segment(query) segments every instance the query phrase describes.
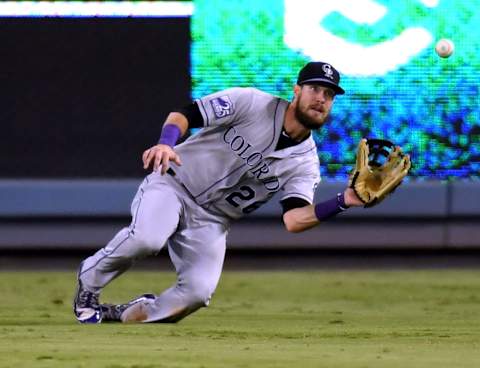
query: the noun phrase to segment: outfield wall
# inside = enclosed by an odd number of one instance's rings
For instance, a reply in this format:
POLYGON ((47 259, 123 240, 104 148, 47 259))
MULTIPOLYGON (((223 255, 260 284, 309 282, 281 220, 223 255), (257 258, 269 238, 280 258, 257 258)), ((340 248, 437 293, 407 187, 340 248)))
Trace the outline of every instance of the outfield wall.
MULTIPOLYGON (((419 181, 406 183, 399 188, 391 198, 372 209, 355 208, 341 215, 336 219, 309 231, 299 234, 291 234, 284 230, 281 220, 281 210, 277 197, 244 219, 234 224, 229 235, 229 247, 234 248, 283 248, 287 247, 318 248, 339 247, 350 248, 365 247, 372 248, 407 247, 420 248, 480 248, 480 183, 461 181, 455 182, 419 181)), ((128 223, 130 203, 141 179, 109 180, 16 180, 0 180, 0 249, 43 248, 76 249, 101 247, 116 231, 128 223)), ((325 182, 320 184, 316 197, 317 201, 329 198, 342 189, 345 184, 336 182, 325 182)))

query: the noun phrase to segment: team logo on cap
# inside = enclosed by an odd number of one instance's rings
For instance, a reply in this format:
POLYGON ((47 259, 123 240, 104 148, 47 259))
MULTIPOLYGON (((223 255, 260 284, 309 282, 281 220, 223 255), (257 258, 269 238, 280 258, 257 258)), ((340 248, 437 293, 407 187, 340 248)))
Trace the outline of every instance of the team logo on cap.
POLYGON ((233 114, 234 113, 234 109, 233 104, 230 99, 228 95, 226 95, 210 100, 210 102, 214 112, 217 119, 225 117, 233 114))
POLYGON ((334 73, 330 64, 324 64, 322 67, 323 72, 324 70, 325 76, 325 77, 329 78, 333 80, 334 79, 333 75, 334 73))

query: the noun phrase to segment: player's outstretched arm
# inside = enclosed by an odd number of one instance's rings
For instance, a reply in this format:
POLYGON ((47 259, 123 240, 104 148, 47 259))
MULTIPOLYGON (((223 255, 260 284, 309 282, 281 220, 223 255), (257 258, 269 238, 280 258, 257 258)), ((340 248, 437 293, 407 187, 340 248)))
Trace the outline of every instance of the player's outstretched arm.
POLYGON ((176 112, 171 112, 168 117, 162 128, 162 133, 158 144, 144 151, 142 158, 144 169, 148 169, 152 164, 154 172, 161 168, 161 175, 166 173, 169 167, 169 162, 172 161, 180 166, 181 162, 180 158, 174 150, 174 146, 180 137, 184 135, 188 128, 188 120, 183 114, 176 112))
POLYGON ((302 207, 294 208, 284 213, 283 219, 286 229, 290 232, 297 233, 307 230, 332 217, 352 206, 362 206, 363 202, 359 199, 351 188, 347 188, 343 194, 338 194, 337 197, 330 200, 313 205, 309 205, 302 207))

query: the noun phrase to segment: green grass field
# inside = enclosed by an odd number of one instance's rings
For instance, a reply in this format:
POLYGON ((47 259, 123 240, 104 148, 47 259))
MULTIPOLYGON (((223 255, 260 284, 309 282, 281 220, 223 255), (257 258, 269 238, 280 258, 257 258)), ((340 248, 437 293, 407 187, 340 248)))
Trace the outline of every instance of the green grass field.
MULTIPOLYGON (((256 272, 225 272, 210 307, 199 311, 177 324, 124 325, 120 324, 80 325, 75 321, 71 311, 71 304, 75 283, 75 273, 57 272, 0 272, 0 367, 102 367, 119 368, 176 367, 346 367, 430 367, 480 367, 480 271, 382 271, 256 272)), ((103 294, 103 301, 121 302, 143 292, 161 290, 174 280, 173 273, 134 271, 126 274, 111 284, 103 294)))

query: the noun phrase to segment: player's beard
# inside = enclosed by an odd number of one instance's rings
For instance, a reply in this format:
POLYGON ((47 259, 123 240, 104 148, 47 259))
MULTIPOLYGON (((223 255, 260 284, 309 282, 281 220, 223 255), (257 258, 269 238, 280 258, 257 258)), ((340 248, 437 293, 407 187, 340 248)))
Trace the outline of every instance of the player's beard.
POLYGON ((329 114, 322 119, 316 119, 310 115, 309 116, 308 111, 309 107, 302 108, 301 103, 301 94, 298 95, 298 100, 297 104, 295 108, 295 116, 298 121, 306 128, 311 130, 315 130, 321 128, 325 122, 329 114))

